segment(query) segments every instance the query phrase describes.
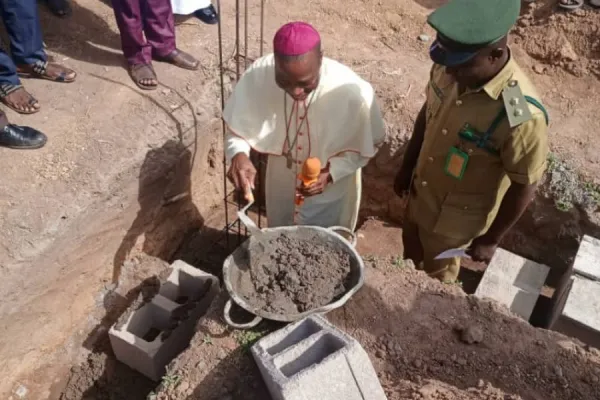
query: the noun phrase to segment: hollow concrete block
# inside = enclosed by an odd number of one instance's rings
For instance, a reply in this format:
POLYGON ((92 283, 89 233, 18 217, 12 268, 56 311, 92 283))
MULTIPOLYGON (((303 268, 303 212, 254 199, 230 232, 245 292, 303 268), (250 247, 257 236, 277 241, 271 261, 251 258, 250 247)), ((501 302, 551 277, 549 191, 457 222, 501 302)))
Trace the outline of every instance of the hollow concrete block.
POLYGON ((220 290, 218 279, 214 276, 197 269, 181 261, 177 261, 172 264, 172 271, 166 282, 162 283, 157 294, 148 302, 133 312, 122 326, 113 325, 109 331, 109 337, 114 354, 118 360, 151 379, 157 381, 164 375, 166 365, 188 346, 194 334, 197 323, 206 312, 220 290))
POLYGON ((549 272, 549 267, 534 262, 502 249, 498 249, 485 272, 483 277, 475 293, 475 297, 493 299, 506 306, 514 313, 525 319, 529 320, 549 272))
POLYGON ((576 338, 589 345, 600 349, 600 282, 594 281, 583 277, 573 276, 571 280, 570 290, 567 294, 566 302, 560 316, 552 328, 552 329, 576 338))
POLYGON ((593 280, 600 281, 600 240, 586 235, 584 235, 577 253, 573 266, 573 271, 577 274, 593 280))
POLYGON ((338 329, 319 316, 311 316, 288 326, 267 336, 256 343, 251 350, 264 380, 274 400, 365 400, 384 400, 386 397, 368 355, 356 340, 338 329))

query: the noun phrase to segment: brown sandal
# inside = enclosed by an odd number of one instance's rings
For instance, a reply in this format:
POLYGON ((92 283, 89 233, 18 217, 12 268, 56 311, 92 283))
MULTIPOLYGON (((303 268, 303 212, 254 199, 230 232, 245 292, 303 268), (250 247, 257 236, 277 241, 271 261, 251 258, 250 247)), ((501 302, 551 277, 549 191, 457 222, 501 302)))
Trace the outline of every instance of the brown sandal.
POLYGON ((39 105, 36 109, 34 106, 39 104, 37 100, 30 94, 26 91, 22 85, 14 85, 9 83, 0 84, 0 101, 4 104, 9 108, 18 113, 23 114, 33 114, 39 112, 40 108, 39 105), (14 103, 7 102, 7 97, 15 93, 22 90, 29 98, 25 107, 29 107, 33 110, 18 109, 14 103))
POLYGON ((29 65, 21 65, 17 66, 17 71, 19 76, 33 78, 44 79, 56 82, 66 83, 70 83, 75 81, 77 75, 76 72, 57 63, 50 63, 46 61, 40 61, 29 65), (56 70, 56 73, 52 74, 49 70, 56 70))
POLYGON ((158 87, 158 83, 157 76, 155 72, 150 64, 137 64, 135 65, 131 65, 129 69, 130 75, 135 84, 141 89, 146 90, 154 90, 158 87), (141 82, 145 80, 153 80, 157 82, 153 86, 152 84, 148 85, 141 82))
POLYGON ((191 70, 197 70, 200 64, 198 60, 191 55, 185 52, 178 49, 176 49, 168 55, 164 57, 157 57, 157 60, 169 63, 181 68, 191 70))

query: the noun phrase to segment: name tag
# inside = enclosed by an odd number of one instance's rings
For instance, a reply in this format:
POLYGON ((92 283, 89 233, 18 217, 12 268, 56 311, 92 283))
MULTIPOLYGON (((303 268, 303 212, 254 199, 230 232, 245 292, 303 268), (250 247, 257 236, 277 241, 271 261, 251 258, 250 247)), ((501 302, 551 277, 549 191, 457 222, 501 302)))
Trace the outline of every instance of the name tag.
POLYGON ((469 155, 461 150, 455 147, 451 147, 446 158, 445 171, 446 174, 458 180, 462 180, 465 171, 469 160, 469 155))

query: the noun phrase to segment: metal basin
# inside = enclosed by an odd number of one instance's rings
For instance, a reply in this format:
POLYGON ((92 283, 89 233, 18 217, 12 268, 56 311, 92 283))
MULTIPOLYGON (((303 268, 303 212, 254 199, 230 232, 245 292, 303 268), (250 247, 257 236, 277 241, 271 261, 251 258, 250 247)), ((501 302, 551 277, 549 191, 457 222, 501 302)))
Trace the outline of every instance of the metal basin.
POLYGON ((242 285, 252 285, 253 291, 253 284, 249 278, 249 262, 254 248, 259 247, 252 237, 241 245, 225 260, 223 268, 223 277, 226 289, 231 298, 225 305, 224 318, 230 326, 240 329, 248 329, 257 325, 262 319, 266 319, 285 322, 293 322, 315 313, 320 314, 328 312, 345 304, 351 296, 355 294, 364 283, 364 262, 354 247, 356 240, 355 236, 349 229, 342 227, 325 228, 314 226, 291 226, 287 227, 269 228, 262 230, 268 237, 275 236, 285 232, 290 236, 298 236, 303 238, 312 237, 322 242, 330 244, 350 256, 350 268, 349 287, 343 295, 327 305, 300 313, 290 314, 280 314, 266 311, 255 305, 251 304, 243 297, 239 295, 242 285), (242 324, 238 324, 232 321, 230 315, 232 301, 248 312, 257 316, 252 321, 242 324), (352 237, 351 242, 344 238, 340 233, 352 237))

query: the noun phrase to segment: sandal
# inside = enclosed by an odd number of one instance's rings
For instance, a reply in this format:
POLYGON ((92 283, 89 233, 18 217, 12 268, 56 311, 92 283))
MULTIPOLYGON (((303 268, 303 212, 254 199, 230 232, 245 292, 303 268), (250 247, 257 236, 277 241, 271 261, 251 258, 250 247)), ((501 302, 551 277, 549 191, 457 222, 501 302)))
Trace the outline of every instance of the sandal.
POLYGON ((17 71, 19 76, 33 78, 44 79, 56 82, 69 83, 74 82, 77 76, 76 72, 57 63, 50 63, 46 61, 37 61, 36 63, 28 65, 21 65, 17 66, 17 71))
POLYGON ((191 55, 185 52, 178 49, 176 49, 168 55, 164 57, 157 57, 156 56, 157 60, 169 63, 181 68, 191 70, 197 70, 199 67, 199 61, 191 55))
POLYGON ((22 85, 15 85, 8 83, 0 84, 0 101, 15 112, 22 114, 32 114, 37 113, 40 109, 38 101, 30 94, 26 91, 22 85), (9 101, 9 96, 18 94, 21 92, 23 102, 13 102, 9 101))
POLYGON ((140 89, 147 90, 154 90, 158 87, 158 83, 157 76, 154 70, 150 64, 138 64, 129 66, 129 72, 131 77, 134 82, 140 89), (154 79, 155 84, 149 83, 145 83, 142 81, 150 81, 154 79))

